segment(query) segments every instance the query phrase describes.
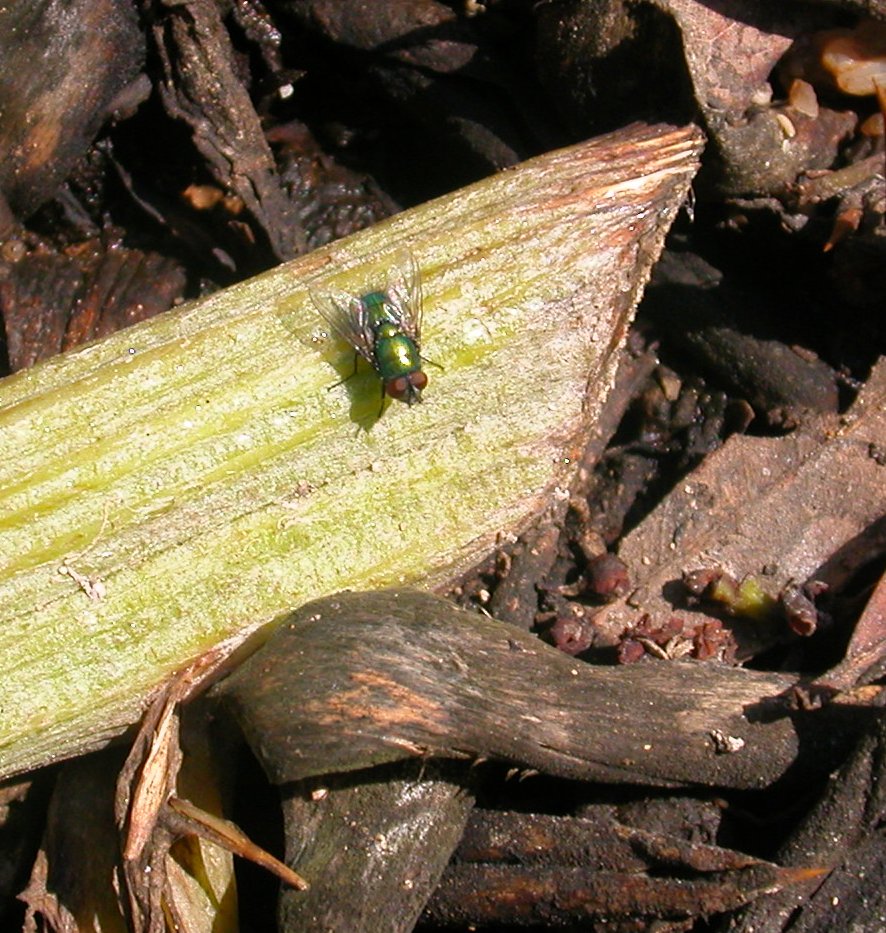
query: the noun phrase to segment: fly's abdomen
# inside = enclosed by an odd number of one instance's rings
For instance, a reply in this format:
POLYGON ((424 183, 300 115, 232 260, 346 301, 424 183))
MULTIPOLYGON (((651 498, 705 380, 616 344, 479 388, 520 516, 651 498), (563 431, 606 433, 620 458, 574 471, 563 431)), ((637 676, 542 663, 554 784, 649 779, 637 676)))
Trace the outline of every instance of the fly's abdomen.
POLYGON ((386 382, 421 369, 421 361, 418 350, 412 340, 394 327, 389 328, 395 333, 386 335, 384 331, 388 328, 382 327, 377 335, 374 349, 376 368, 382 379, 386 382))
POLYGON ((384 323, 375 331, 374 356, 374 366, 382 379, 385 393, 391 397, 405 402, 410 405, 421 400, 421 392, 427 384, 427 376, 421 369, 421 358, 415 341, 405 334, 393 323, 384 323))

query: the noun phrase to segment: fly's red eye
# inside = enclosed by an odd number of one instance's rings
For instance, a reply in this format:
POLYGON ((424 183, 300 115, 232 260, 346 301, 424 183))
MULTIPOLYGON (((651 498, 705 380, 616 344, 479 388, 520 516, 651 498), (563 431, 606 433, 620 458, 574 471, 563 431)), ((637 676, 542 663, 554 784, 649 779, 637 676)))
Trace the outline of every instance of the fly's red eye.
POLYGON ((411 385, 416 389, 420 391, 426 387, 428 380, 427 376, 424 372, 419 370, 410 374, 411 385))
POLYGON ((402 400, 406 395, 410 388, 410 379, 406 376, 401 376, 386 382, 385 387, 386 391, 389 396, 395 399, 402 400))

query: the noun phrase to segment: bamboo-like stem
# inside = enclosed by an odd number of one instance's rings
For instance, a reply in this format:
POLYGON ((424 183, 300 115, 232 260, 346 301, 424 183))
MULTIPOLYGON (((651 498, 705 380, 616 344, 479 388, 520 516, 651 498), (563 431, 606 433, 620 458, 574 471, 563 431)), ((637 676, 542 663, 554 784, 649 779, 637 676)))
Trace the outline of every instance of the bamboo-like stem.
POLYGON ((235 642, 309 599, 337 590, 416 581, 438 584, 487 553, 499 535, 517 532, 570 477, 576 442, 604 398, 615 356, 652 263, 697 167, 700 137, 693 129, 636 127, 538 159, 401 215, 249 281, 7 379, 0 393, 0 777, 99 746, 137 719, 150 692, 176 669, 225 639, 235 642), (424 284, 423 352, 436 362, 421 406, 392 403, 378 420, 379 384, 370 371, 327 393, 351 366, 352 352, 322 336, 323 323, 312 306, 311 290, 356 293, 384 285, 388 268, 405 246, 417 258, 424 284))

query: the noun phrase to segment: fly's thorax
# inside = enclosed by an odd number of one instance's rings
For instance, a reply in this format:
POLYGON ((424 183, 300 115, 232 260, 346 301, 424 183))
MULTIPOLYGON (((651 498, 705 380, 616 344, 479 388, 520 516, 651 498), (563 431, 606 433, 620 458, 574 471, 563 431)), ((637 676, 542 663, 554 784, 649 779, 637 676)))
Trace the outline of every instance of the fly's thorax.
POLYGON ((387 299, 387 294, 383 291, 372 291, 362 295, 360 299, 361 303, 368 309, 371 309, 381 305, 384 305, 387 299))
POLYGON ((387 293, 380 291, 374 291, 363 295, 359 300, 365 312, 368 326, 373 332, 377 332, 378 328, 388 323, 396 323, 396 315, 389 306, 387 293))

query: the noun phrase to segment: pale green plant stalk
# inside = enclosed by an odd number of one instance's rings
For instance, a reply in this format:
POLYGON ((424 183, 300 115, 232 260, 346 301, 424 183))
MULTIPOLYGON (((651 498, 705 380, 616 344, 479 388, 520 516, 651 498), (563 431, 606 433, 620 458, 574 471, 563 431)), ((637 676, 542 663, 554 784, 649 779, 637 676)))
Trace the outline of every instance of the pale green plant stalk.
POLYGON ((9 378, 0 387, 0 777, 100 746, 137 719, 149 694, 175 670, 227 638, 233 643, 309 599, 338 590, 406 583, 440 584, 488 553, 499 537, 516 533, 568 483, 581 434, 598 410, 637 297, 695 170, 701 141, 694 131, 640 128, 555 153, 404 214, 235 287, 9 378), (351 368, 352 352, 321 335, 325 327, 311 303, 310 290, 339 289, 354 294, 385 284, 386 268, 404 246, 413 253, 422 271, 425 304, 423 352, 444 369, 430 367, 424 403, 411 408, 393 401, 378 421, 379 382, 370 372, 327 392, 351 368))

